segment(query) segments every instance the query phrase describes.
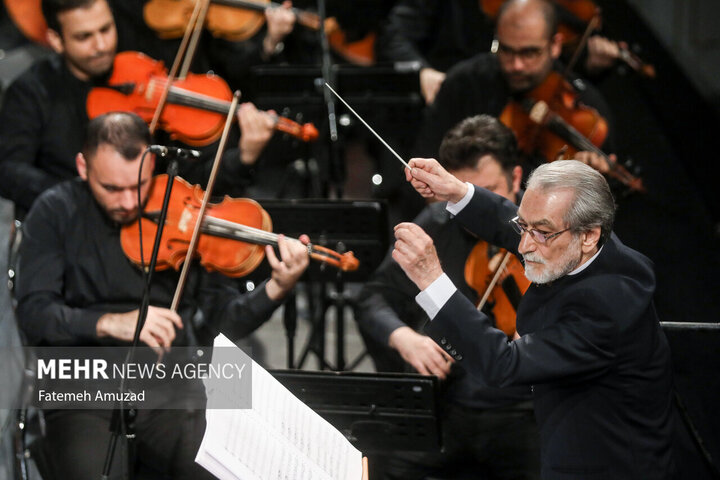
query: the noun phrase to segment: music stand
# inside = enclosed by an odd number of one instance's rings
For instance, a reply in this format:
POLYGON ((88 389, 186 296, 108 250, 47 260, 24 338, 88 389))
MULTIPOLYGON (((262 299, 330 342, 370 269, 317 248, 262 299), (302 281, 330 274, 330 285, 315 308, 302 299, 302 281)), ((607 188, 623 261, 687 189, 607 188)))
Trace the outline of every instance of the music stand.
MULTIPOLYGON (((387 207, 384 202, 372 200, 303 200, 283 201, 275 200, 258 200, 273 220, 273 230, 295 238, 304 233, 308 234, 314 243, 341 252, 353 251, 360 264, 358 270, 351 272, 343 272, 333 267, 312 261, 303 278, 308 286, 308 300, 312 327, 310 336, 296 367, 301 368, 310 353, 315 354, 322 369, 343 370, 346 364, 344 343, 345 309, 352 300, 345 292, 345 282, 365 282, 385 257, 388 246, 388 222, 387 207), (325 359, 325 315, 330 306, 335 308, 337 321, 336 356, 335 366, 325 359), (328 283, 333 283, 334 291, 327 293, 328 283)), ((285 324, 288 335, 288 368, 294 368, 294 318, 285 317, 285 324)), ((269 277, 270 271, 266 261, 249 276, 252 281, 269 277)), ((295 307, 291 299, 286 304, 286 313, 294 314, 295 307)))
MULTIPOLYGON (((335 90, 379 132, 385 127, 393 129, 388 133, 391 137, 405 138, 403 134, 408 134, 413 139, 424 103, 419 88, 419 64, 412 62, 398 62, 384 66, 360 67, 349 65, 333 65, 333 73, 336 80, 335 90)), ((273 66, 255 66, 251 70, 251 80, 245 93, 259 108, 281 110, 286 107, 303 112, 305 119, 323 125, 327 121, 323 98, 322 72, 318 66, 273 66)), ((341 125, 355 122, 354 118, 339 121, 341 125)), ((344 106, 338 105, 338 112, 348 113, 344 106)))
POLYGON ((671 349, 675 390, 675 401, 680 417, 685 434, 691 444, 687 445, 682 441, 677 441, 676 460, 684 473, 683 478, 720 478, 720 464, 716 463, 720 455, 720 412, 715 405, 720 394, 720 380, 717 373, 720 368, 720 356, 711 353, 717 351, 717 346, 720 341, 720 323, 672 322, 660 322, 671 349))
POLYGON ((347 372, 316 372, 277 370, 270 373, 297 397, 344 434, 353 445, 364 453, 385 453, 389 451, 438 451, 441 445, 440 436, 440 422, 438 416, 438 381, 436 377, 413 374, 390 373, 374 374, 347 372))
MULTIPOLYGON (((399 62, 383 66, 359 67, 348 65, 333 65, 334 89, 402 156, 406 156, 410 151, 419 127, 424 105, 419 86, 419 65, 411 62, 399 62)), ((324 90, 320 68, 311 66, 261 66, 251 69, 251 80, 246 92, 261 109, 290 110, 303 113, 303 120, 314 122, 323 135, 327 136, 327 115, 323 98, 324 90)), ((364 144, 373 158, 377 159, 377 169, 387 181, 384 188, 394 190, 402 183, 403 174, 396 160, 391 158, 381 145, 342 104, 338 103, 337 110, 340 137, 339 148, 343 148, 349 138, 356 139, 364 144)), ((329 168, 326 149, 315 152, 322 178, 326 178, 331 175, 325 173, 329 168)), ((325 146, 324 141, 317 144, 325 146)))

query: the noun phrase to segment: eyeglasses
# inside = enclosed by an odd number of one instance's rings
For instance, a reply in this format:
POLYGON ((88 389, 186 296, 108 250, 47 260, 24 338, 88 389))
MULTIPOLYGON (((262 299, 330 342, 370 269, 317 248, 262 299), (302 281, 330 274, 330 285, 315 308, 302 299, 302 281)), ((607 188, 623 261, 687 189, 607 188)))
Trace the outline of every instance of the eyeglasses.
POLYGON ((508 59, 516 57, 520 58, 524 62, 532 62, 539 59, 547 47, 547 45, 540 47, 528 47, 519 49, 515 49, 509 46, 503 44, 496 40, 494 40, 491 51, 504 59, 508 59))
POLYGON ((546 232, 534 229, 530 229, 526 224, 520 223, 518 215, 509 221, 509 222, 515 231, 520 235, 526 232, 530 235, 535 242, 539 244, 546 244, 550 240, 571 229, 570 227, 554 233, 546 232))

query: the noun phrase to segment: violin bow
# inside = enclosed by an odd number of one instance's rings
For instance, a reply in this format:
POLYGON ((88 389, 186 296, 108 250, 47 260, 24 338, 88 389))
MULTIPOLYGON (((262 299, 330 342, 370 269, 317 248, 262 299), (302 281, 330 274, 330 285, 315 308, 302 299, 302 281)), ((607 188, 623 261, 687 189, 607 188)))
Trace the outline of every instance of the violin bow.
POLYGON ((381 142, 406 168, 410 169, 408 164, 394 149, 390 147, 384 139, 355 111, 328 83, 325 83, 325 86, 347 107, 380 142, 381 142))
POLYGON ((195 6, 172 66, 169 72, 159 100, 149 127, 150 133, 154 134, 163 111, 174 79, 178 77, 178 70, 183 59, 186 59, 179 77, 184 78, 187 74, 190 62, 194 54, 208 8, 211 0, 203 0, 195 3, 195 6))
POLYGON ((219 170, 219 166, 225 149, 227 139, 233 120, 240 96, 240 92, 236 91, 234 94, 230 109, 229 109, 224 128, 216 154, 208 181, 207 187, 199 210, 197 216, 193 232, 176 290, 172 301, 171 308, 172 311, 177 311, 180 299, 185 286, 192 258, 195 252, 200 235, 205 212, 213 191, 215 181, 219 170))
POLYGON ((510 258, 510 252, 506 251, 499 266, 498 266, 492 279, 485 291, 479 303, 476 310, 481 311, 488 299, 490 294, 497 283, 501 274, 504 270, 510 258))
POLYGON ((567 78, 577 62, 583 49, 587 43, 588 40, 593 31, 600 25, 600 9, 597 8, 592 18, 588 24, 579 43, 574 52, 573 55, 562 73, 563 78, 567 78))

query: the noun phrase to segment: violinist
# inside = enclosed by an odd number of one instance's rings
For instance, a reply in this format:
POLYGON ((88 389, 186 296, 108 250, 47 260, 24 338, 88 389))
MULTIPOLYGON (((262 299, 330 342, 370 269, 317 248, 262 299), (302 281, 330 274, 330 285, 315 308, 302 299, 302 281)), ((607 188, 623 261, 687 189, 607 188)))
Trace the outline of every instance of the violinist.
MULTIPOLYGON (((443 453, 398 453, 386 458, 372 459, 371 465, 378 464, 385 475, 378 478, 470 478, 467 473, 487 472, 487 479, 539 479, 539 444, 532 409, 529 405, 530 393, 528 387, 490 388, 477 382, 440 346, 421 332, 427 317, 413 300, 419 291, 405 275, 397 263, 388 255, 360 293, 355 315, 361 332, 378 371, 408 371, 437 376, 443 381, 442 411, 443 453)), ((459 178, 492 191, 514 203, 520 201, 522 169, 518 164, 518 149, 513 133, 496 119, 485 114, 463 120, 446 134, 440 149, 440 162, 459 178)), ((445 202, 437 202, 426 207, 414 221, 433 238, 443 265, 464 296, 476 303, 484 294, 474 290, 466 281, 466 264, 479 240, 451 219, 445 208, 445 202)), ((512 327, 507 333, 511 339, 514 332, 514 313, 512 327)), ((486 251, 492 247, 482 240, 482 246, 486 251)), ((486 312, 493 318, 493 310, 486 308, 486 312)))
MULTIPOLYGON (((410 61, 419 62, 421 68, 419 74, 421 92, 427 104, 432 104, 449 69, 457 63, 490 49, 497 10, 504 1, 488 0, 461 0, 449 2, 438 0, 400 0, 393 7, 377 37, 376 54, 378 61, 410 61)), ((618 43, 596 34, 589 39, 581 64, 585 72, 595 75, 611 67, 620 55, 618 43)), ((562 14, 571 15, 568 11, 562 10, 562 14)), ((570 49, 564 48, 563 56, 570 49)))
MULTIPOLYGON (((291 9, 292 3, 287 1, 276 8, 269 8, 259 13, 265 20, 263 27, 253 36, 241 41, 234 41, 213 35, 210 31, 204 30, 190 69, 198 74, 211 70, 227 80, 234 89, 246 90, 245 82, 252 66, 283 61, 288 59, 284 44, 295 28, 296 18, 291 9)), ((161 21, 168 17, 186 21, 185 17, 177 12, 192 7, 193 3, 188 1, 161 2, 150 0, 108 0, 115 15, 119 34, 119 51, 140 51, 155 59, 163 61, 168 68, 172 64, 181 42, 182 33, 172 36, 165 36, 152 29, 154 14, 162 13, 161 21), (154 3, 161 4, 155 9, 148 10, 154 3)), ((185 28, 185 23, 177 26, 185 28)), ((234 8, 231 12, 240 10, 234 8)))
MULTIPOLYGON (((501 7, 496 26, 497 53, 480 54, 453 67, 444 82, 433 105, 428 108, 418 139, 415 152, 419 155, 430 156, 435 155, 442 136, 449 128, 463 118, 483 112, 499 118, 511 100, 521 100, 531 91, 544 83, 557 66, 562 47, 562 35, 557 33, 557 17, 553 5, 543 0, 510 0, 501 7)), ((580 103, 595 108, 610 125, 608 138, 603 145, 605 150, 613 151, 612 130, 609 109, 600 94, 589 84, 576 79, 571 86, 580 103)), ((595 153, 581 152, 574 157, 598 168, 606 168, 595 153)), ((530 166, 555 159, 533 156, 525 159, 526 165, 530 166)))
MULTIPOLYGON (((41 192, 60 181, 76 176, 74 155, 80 150, 87 120, 86 103, 88 94, 93 87, 105 85, 113 69, 118 42, 114 17, 107 0, 42 0, 43 13, 48 19, 48 41, 56 54, 46 60, 40 60, 14 82, 6 93, 0 117, 0 195, 15 202, 18 216, 22 216, 41 192)), ((275 122, 271 113, 260 111, 248 102, 238 109, 237 116, 240 129, 232 135, 237 148, 228 148, 223 157, 218 193, 240 196, 253 181, 256 162, 273 135, 275 122)), ((201 161, 183 163, 180 167, 180 175, 192 183, 203 184, 208 179, 211 157, 215 154, 210 146, 201 161)))
MULTIPOLYGON (((137 116, 127 113, 110 113, 89 121, 85 144, 75 160, 81 178, 64 182, 44 192, 35 203, 25 221, 17 288, 17 320, 29 344, 75 346, 127 345, 132 339, 144 283, 142 270, 129 260, 121 248, 120 231, 123 224, 135 221, 138 215, 137 184, 140 159, 150 139, 147 125, 137 116)), ((168 309, 180 274, 173 269, 155 272, 148 316, 139 338, 143 345, 168 349, 172 346, 211 345, 212 339, 220 330, 234 341, 246 335, 266 321, 293 287, 308 264, 307 248, 299 242, 290 242, 279 238, 279 258, 267 247, 266 252, 273 276, 250 292, 241 293, 229 278, 202 270, 198 264, 193 264, 178 310, 168 309)), ((136 422, 138 461, 166 478, 183 479, 215 478, 193 462, 204 430, 204 412, 179 410, 140 410, 136 422)), ((109 411, 89 410, 56 410, 46 412, 47 432, 41 445, 56 478, 87 480, 100 478, 108 440, 109 411)), ((153 161, 146 161, 142 172, 141 195, 146 199, 152 179, 153 161)), ((115 461, 113 467, 119 469, 124 462, 115 461)))
POLYGON ((392 256, 422 293, 415 298, 431 318, 425 331, 436 341, 457 352, 468 372, 480 382, 493 386, 532 385, 535 413, 540 431, 542 454, 542 479, 612 478, 620 480, 676 478, 672 451, 674 423, 672 367, 669 347, 653 304, 655 277, 651 260, 624 245, 613 232, 615 205, 608 183, 597 171, 577 161, 559 161, 541 165, 531 173, 519 207, 491 192, 460 181, 432 159, 410 159, 406 178, 424 198, 445 200, 455 220, 476 234, 492 238, 524 260, 526 277, 533 282, 520 301, 517 317, 519 338, 511 342, 457 292, 453 282, 444 274, 430 237, 417 225, 406 223, 395 226, 396 241, 392 256))

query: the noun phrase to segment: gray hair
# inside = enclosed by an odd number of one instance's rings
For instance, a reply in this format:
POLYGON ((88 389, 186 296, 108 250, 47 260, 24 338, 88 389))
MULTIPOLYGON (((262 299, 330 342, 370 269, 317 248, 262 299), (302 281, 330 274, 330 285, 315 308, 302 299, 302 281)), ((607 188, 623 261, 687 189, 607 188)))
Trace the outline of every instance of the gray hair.
POLYGON ((541 165, 531 173, 527 181, 527 191, 532 189, 545 192, 554 190, 569 189, 574 192, 574 201, 564 216, 564 220, 573 233, 579 233, 595 227, 601 227, 600 246, 608 239, 612 231, 615 213, 615 203, 607 181, 599 172, 579 161, 573 160, 561 160, 541 165))

